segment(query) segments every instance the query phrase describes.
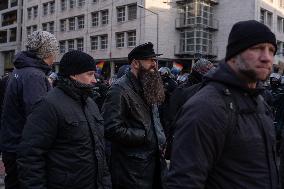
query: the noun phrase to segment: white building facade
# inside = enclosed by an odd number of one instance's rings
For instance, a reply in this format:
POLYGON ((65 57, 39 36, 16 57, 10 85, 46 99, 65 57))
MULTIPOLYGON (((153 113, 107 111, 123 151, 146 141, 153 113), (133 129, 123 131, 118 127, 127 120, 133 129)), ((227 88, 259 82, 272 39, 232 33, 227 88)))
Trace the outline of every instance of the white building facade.
POLYGON ((163 54, 159 61, 166 63, 172 61, 174 54, 173 50, 169 44, 178 39, 174 26, 169 26, 168 23, 174 23, 174 9, 168 9, 171 7, 160 0, 148 0, 144 1, 130 0, 35 0, 26 0, 23 5, 23 32, 22 49, 24 47, 27 37, 30 33, 38 29, 46 30, 54 34, 59 41, 59 45, 60 53, 57 60, 59 60, 65 52, 76 49, 81 50, 93 56, 97 62, 104 62, 104 70, 107 75, 115 73, 119 66, 127 63, 127 55, 137 45, 150 41, 154 44, 156 50, 163 54), (159 41, 157 44, 157 37, 159 41))
POLYGON ((1 11, 0 44, 0 76, 5 66, 3 62, 9 61, 1 52, 16 52, 20 49, 24 50, 27 37, 31 32, 40 29, 53 33, 59 41, 60 53, 56 60, 59 60, 65 52, 75 49, 81 50, 93 56, 96 61, 104 63, 104 72, 108 75, 114 74, 120 66, 127 63, 127 55, 135 46, 149 41, 153 43, 156 52, 163 54, 159 59, 160 66, 171 66, 172 62, 178 62, 183 64, 185 69, 189 70, 193 62, 200 57, 207 58, 213 61, 221 60, 225 55, 227 40, 232 25, 237 21, 253 19, 264 23, 276 34, 278 42, 278 54, 275 60, 275 64, 284 65, 284 58, 283 54, 284 48, 284 0, 242 0, 238 1, 228 0, 24 0, 22 6, 12 7, 11 4, 16 0, 5 0, 9 5, 7 9, 1 11), (3 13, 16 10, 18 14, 23 11, 21 24, 21 16, 16 17, 17 23, 7 26, 3 25, 3 13), (16 42, 9 40, 15 33, 16 26, 16 42), (3 36, 7 36, 7 43, 1 43, 3 36), (3 30, 7 30, 7 34, 2 34, 3 30), (12 46, 14 50, 8 51, 12 46))

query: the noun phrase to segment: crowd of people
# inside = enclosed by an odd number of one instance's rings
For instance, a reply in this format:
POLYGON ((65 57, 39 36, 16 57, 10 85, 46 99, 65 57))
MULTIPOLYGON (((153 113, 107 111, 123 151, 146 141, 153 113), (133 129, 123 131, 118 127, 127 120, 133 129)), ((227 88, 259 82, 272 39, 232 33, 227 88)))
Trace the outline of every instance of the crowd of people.
POLYGON ((0 141, 1 151, 6 173, 5 182, 5 189, 111 189, 194 189, 199 188, 211 189, 224 188, 275 189, 284 188, 284 158, 282 137, 284 120, 284 85, 280 74, 272 72, 273 63, 277 48, 275 36, 267 26, 254 20, 235 22, 229 35, 225 58, 215 65, 208 60, 202 58, 193 63, 191 73, 178 77, 172 74, 172 70, 167 67, 158 67, 156 60, 161 54, 156 54, 152 42, 139 45, 128 53, 128 65, 121 66, 114 81, 108 82, 100 75, 96 73, 96 63, 92 56, 80 51, 70 51, 64 54, 60 61, 58 74, 50 71, 58 51, 58 42, 54 35, 48 32, 39 30, 29 35, 25 50, 17 54, 14 63, 14 70, 1 80, 1 124, 0 141))

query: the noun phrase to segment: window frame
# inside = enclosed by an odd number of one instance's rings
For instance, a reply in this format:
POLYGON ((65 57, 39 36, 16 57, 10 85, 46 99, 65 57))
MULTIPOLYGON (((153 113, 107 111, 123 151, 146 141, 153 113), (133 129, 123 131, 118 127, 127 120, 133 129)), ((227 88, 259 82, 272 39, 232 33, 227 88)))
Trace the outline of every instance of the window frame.
POLYGON ((123 48, 125 45, 124 46, 125 42, 125 33, 123 32, 117 32, 116 35, 116 48, 123 48))
POLYGON ((137 35, 136 30, 131 30, 133 31, 127 31, 127 47, 135 47, 136 45, 136 37, 137 35), (134 35, 133 36, 129 35, 133 33, 134 35), (132 41, 129 39, 134 39, 132 41), (130 44, 131 43, 133 44, 130 44))
POLYGON ((117 22, 119 23, 127 21, 126 20, 126 6, 121 6, 116 8, 117 12, 117 22))
POLYGON ((108 9, 104 9, 106 10, 102 10, 101 13, 101 25, 103 26, 108 25, 109 20, 108 16, 109 18, 109 13, 108 9))
POLYGON ((100 49, 102 50, 106 50, 108 47, 108 36, 106 33, 105 35, 101 35, 100 38, 100 49))

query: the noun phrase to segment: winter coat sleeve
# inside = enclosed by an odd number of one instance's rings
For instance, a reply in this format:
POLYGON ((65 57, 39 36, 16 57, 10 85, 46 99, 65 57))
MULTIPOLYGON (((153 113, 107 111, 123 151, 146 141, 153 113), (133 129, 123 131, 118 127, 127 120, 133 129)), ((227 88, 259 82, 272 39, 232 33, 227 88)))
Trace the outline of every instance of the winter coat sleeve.
POLYGON ((40 101, 42 97, 44 97, 47 93, 50 88, 49 83, 45 77, 41 74, 36 73, 32 73, 23 79, 23 99, 25 110, 26 117, 30 114, 32 110, 35 103, 40 101))
POLYGON ((128 115, 127 108, 128 106, 126 98, 123 94, 122 89, 117 86, 113 86, 109 91, 106 97, 105 102, 103 106, 103 115, 105 122, 105 137, 111 141, 115 141, 122 144, 129 146, 138 146, 144 144, 145 138, 145 130, 140 128, 135 128, 130 125, 126 122, 126 116, 128 115))
POLYGON ((44 100, 37 104, 34 110, 30 115, 24 127, 22 139, 18 152, 17 162, 19 170, 19 180, 23 189, 47 189, 46 182, 47 177, 45 172, 46 166, 45 157, 52 144, 54 141, 57 134, 57 117, 55 109, 48 103, 44 100))
POLYGON ((172 149, 170 168, 167 180, 168 189, 200 189, 205 188, 208 174, 220 156, 224 146, 226 133, 226 125, 227 119, 225 104, 220 97, 216 99, 208 92, 208 96, 192 97, 183 107, 177 119, 176 127, 172 149))

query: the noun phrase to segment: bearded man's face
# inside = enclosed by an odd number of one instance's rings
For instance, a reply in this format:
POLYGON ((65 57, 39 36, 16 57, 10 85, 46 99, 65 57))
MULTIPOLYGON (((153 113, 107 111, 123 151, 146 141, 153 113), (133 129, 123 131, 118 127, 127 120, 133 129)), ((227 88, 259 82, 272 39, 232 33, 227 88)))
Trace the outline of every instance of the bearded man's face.
POLYGON ((157 68, 157 65, 154 59, 148 58, 150 59, 143 60, 139 60, 139 62, 138 77, 142 85, 144 96, 148 105, 159 104, 163 103, 165 99, 165 95, 163 83, 160 75, 157 68))

